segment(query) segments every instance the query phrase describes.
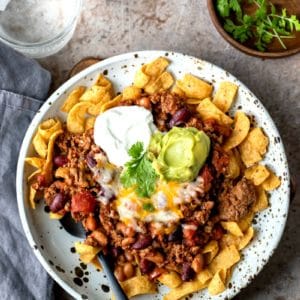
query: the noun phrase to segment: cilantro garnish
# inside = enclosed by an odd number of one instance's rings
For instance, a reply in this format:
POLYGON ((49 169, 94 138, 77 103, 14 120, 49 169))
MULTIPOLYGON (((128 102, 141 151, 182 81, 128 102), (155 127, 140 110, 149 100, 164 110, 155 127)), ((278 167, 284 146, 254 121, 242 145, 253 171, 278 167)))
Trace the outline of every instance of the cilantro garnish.
POLYGON ((285 8, 278 13, 274 5, 266 0, 248 0, 248 3, 256 5, 256 9, 253 15, 248 15, 243 13, 241 3, 247 0, 217 0, 216 6, 220 16, 224 19, 224 29, 233 36, 233 38, 242 43, 253 37, 255 38, 255 45, 258 50, 265 51, 268 44, 272 42, 275 37, 278 40, 283 49, 287 49, 283 41, 284 39, 291 38, 296 38, 292 34, 293 31, 300 31, 300 25, 299 21, 295 15, 288 16, 285 8))
POLYGON ((147 158, 147 154, 144 150, 143 143, 137 142, 130 147, 128 153, 132 159, 125 164, 125 168, 122 173, 120 179, 123 186, 127 188, 134 186, 136 190, 137 195, 141 197, 150 197, 155 190, 155 184, 158 176, 152 166, 151 161, 147 158))
POLYGON ((146 211, 150 212, 154 212, 155 209, 152 203, 144 203, 143 205, 143 209, 146 211))

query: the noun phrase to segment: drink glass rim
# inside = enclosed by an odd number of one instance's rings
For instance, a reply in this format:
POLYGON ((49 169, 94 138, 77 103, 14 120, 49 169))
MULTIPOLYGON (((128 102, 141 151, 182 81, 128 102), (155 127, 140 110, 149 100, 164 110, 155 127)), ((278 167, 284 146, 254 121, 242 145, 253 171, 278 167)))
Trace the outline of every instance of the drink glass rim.
POLYGON ((83 1, 81 0, 76 0, 76 4, 75 11, 74 15, 70 19, 67 24, 61 32, 57 34, 53 37, 47 40, 39 42, 25 42, 9 39, 11 38, 4 38, 4 37, 0 35, 0 41, 1 41, 10 46, 16 49, 30 49, 42 47, 46 46, 61 40, 69 33, 72 29, 73 24, 75 23, 80 13, 82 6, 83 1))

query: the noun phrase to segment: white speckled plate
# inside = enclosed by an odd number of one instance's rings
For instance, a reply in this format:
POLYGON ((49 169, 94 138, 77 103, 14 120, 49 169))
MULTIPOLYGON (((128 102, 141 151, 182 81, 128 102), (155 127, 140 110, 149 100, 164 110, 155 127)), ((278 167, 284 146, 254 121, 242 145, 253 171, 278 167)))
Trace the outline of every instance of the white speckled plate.
MULTIPOLYGON (((93 266, 83 267, 83 277, 74 281, 76 267, 82 269, 77 255, 70 251, 76 239, 61 229, 58 221, 50 220, 41 203, 35 211, 29 208, 28 197, 28 191, 26 181, 29 171, 24 165, 24 158, 32 154, 31 140, 39 123, 44 119, 56 116, 63 118, 66 116, 59 112, 59 108, 65 99, 66 95, 78 85, 90 85, 96 78, 99 73, 104 73, 113 83, 116 91, 120 91, 132 83, 135 71, 144 63, 148 62, 160 56, 167 56, 171 62, 169 69, 177 78, 181 77, 186 73, 191 73, 213 83, 216 90, 220 81, 227 80, 237 83, 239 87, 237 100, 232 110, 241 109, 248 114, 253 116, 258 125, 262 127, 269 137, 270 143, 268 151, 264 161, 282 180, 281 186, 270 194, 270 207, 256 216, 254 223, 256 235, 253 241, 243 252, 242 259, 234 269, 233 275, 226 291, 215 297, 209 296, 206 290, 194 294, 191 299, 220 299, 231 298, 235 295, 253 279, 265 265, 277 246, 283 232, 287 216, 289 204, 289 175, 287 161, 281 139, 275 125, 270 116, 259 100, 239 81, 229 73, 210 63, 196 58, 177 53, 157 51, 145 51, 141 52, 130 53, 110 58, 100 62, 90 67, 69 80, 64 84, 49 98, 36 115, 28 129, 20 153, 17 174, 17 194, 20 217, 28 240, 35 254, 48 273, 66 290, 77 299, 111 299, 111 293, 107 291, 108 281, 101 272, 97 272, 93 266), (83 283, 80 287, 77 282, 83 283)), ((162 295, 167 292, 168 288, 160 286, 158 295, 137 297, 140 299, 162 299, 162 295)))

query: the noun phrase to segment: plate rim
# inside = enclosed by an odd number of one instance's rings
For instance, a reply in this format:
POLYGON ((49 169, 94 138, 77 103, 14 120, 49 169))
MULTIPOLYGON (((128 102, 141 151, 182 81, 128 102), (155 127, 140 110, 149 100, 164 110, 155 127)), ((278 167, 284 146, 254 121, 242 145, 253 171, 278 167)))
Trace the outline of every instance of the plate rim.
MULTIPOLYGON (((52 269, 48 262, 41 253, 40 249, 36 247, 36 243, 32 234, 27 220, 27 216, 25 204, 25 200, 23 196, 24 172, 24 161, 32 137, 36 129, 35 123, 40 122, 50 107, 50 103, 57 101, 64 92, 78 81, 101 68, 102 68, 110 64, 138 56, 145 57, 157 54, 157 57, 162 56, 164 57, 166 53, 173 55, 187 57, 198 62, 203 62, 208 64, 223 72, 227 72, 226 70, 208 61, 198 58, 194 56, 174 51, 162 50, 144 50, 140 51, 134 51, 110 57, 99 62, 85 69, 69 79, 57 88, 44 102, 36 113, 27 129, 23 139, 19 154, 17 167, 16 182, 16 191, 18 210, 24 232, 28 242, 33 252, 43 267, 52 278, 54 280, 73 297, 77 299, 81 297, 80 294, 67 283, 56 273, 52 269)), ((285 211, 286 215, 284 218, 283 226, 278 230, 279 234, 274 242, 274 248, 269 251, 268 258, 264 260, 262 264, 260 264, 259 269, 250 281, 240 285, 234 295, 237 295, 243 288, 247 287, 262 270, 268 262, 276 250, 285 230, 289 211, 290 199, 290 184, 288 184, 288 191, 285 195, 286 201, 285 211)), ((277 127, 270 114, 263 104, 259 99, 244 83, 229 72, 228 72, 241 86, 252 94, 259 102, 263 110, 265 115, 281 140, 279 145, 281 154, 283 155, 283 162, 286 167, 285 169, 287 181, 290 182, 290 175, 288 162, 282 138, 277 127)))

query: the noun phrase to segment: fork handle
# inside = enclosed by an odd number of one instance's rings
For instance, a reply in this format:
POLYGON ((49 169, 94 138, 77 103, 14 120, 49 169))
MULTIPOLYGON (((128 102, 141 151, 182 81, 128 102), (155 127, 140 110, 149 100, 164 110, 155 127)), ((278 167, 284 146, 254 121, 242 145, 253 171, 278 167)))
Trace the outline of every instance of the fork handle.
POLYGON ((98 253, 98 258, 101 264, 108 279, 110 285, 117 300, 128 300, 128 298, 114 275, 113 269, 110 264, 109 261, 108 257, 106 256, 101 252, 98 253))

